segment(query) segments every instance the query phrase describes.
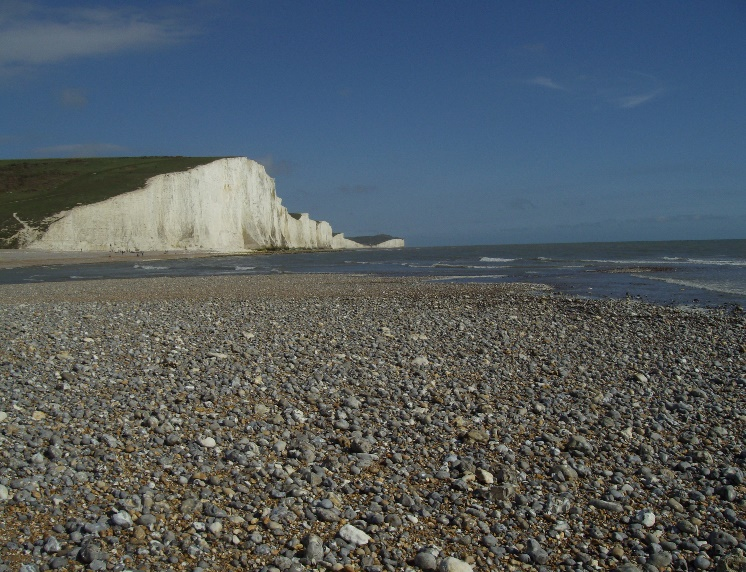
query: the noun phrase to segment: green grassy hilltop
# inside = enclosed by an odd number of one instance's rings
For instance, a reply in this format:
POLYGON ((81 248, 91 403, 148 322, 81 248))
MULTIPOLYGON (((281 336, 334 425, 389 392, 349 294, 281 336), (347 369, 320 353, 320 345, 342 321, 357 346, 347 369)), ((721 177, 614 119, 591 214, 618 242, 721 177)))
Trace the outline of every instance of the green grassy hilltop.
POLYGON ((13 214, 31 226, 43 230, 51 223, 47 219, 57 213, 81 205, 95 203, 120 194, 141 188, 148 178, 164 173, 184 171, 216 160, 221 157, 122 157, 112 158, 0 160, 0 248, 14 248, 18 245, 14 235, 24 227, 13 214))

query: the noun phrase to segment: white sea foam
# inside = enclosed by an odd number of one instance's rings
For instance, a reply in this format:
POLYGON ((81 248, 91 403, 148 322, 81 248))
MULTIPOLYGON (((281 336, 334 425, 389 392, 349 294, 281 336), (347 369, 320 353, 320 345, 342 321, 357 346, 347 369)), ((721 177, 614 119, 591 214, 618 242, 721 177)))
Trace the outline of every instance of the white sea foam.
POLYGON ((487 266, 483 265, 454 264, 445 263, 439 263, 432 265, 432 268, 452 268, 475 269, 491 269, 502 268, 505 266, 497 266, 491 265, 487 266))
POLYGON ((233 268, 237 271, 244 271, 253 270, 257 268, 254 266, 236 266, 233 268))
POLYGON ((135 268, 146 270, 164 270, 170 268, 166 266, 143 265, 134 265, 134 269, 135 268))
POLYGON ((689 280, 650 275, 649 274, 641 275, 633 274, 631 275, 640 278, 658 280, 668 283, 687 287, 738 295, 746 296, 746 289, 741 285, 728 282, 718 281, 689 280))
POLYGON ((653 260, 631 259, 585 259, 581 261, 583 262, 601 264, 615 264, 627 266, 640 266, 663 265, 669 265, 674 264, 677 262, 669 259, 653 260))
POLYGON ((489 275, 470 275, 452 276, 434 277, 430 278, 430 281, 438 281, 461 280, 478 280, 488 278, 504 278, 508 276, 504 274, 491 274, 489 275))
POLYGON ((493 262, 500 263, 511 262, 517 260, 514 258, 509 258, 489 257, 481 257, 479 262, 493 262))
POLYGON ((692 264, 705 265, 728 266, 746 267, 746 261, 742 260, 729 260, 695 259, 688 259, 688 263, 692 264))
POLYGON ((746 261, 742 260, 712 259, 698 259, 675 257, 663 257, 660 259, 650 259, 646 260, 642 259, 587 259, 582 262, 606 264, 616 264, 628 266, 633 265, 706 265, 746 267, 746 261))

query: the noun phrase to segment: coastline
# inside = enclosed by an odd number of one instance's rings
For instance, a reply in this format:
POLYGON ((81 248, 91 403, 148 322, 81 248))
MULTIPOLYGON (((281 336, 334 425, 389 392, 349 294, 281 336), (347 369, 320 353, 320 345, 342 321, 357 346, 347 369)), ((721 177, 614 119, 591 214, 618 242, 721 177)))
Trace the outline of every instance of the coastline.
POLYGON ((82 264, 95 264, 125 262, 133 261, 138 262, 154 262, 168 260, 227 257, 232 256, 257 256, 273 254, 283 254, 321 252, 332 252, 332 249, 270 249, 229 252, 184 250, 130 252, 88 251, 50 251, 15 249, 0 249, 0 270, 7 269, 52 265, 59 266, 82 264))
POLYGON ((24 563, 79 569, 90 562, 142 570, 211 568, 361 570, 428 570, 433 562, 468 570, 579 569, 664 569, 746 562, 739 550, 746 549, 746 405, 746 344, 744 316, 720 311, 694 312, 628 300, 590 300, 557 295, 532 284, 429 283, 421 279, 319 274, 127 279, 0 286, 0 436, 16 446, 0 456, 0 541, 3 563, 13 569, 24 563))
MULTIPOLYGON (((207 253, 191 251, 156 251, 139 253, 131 252, 122 253, 116 252, 94 251, 49 251, 14 249, 0 249, 0 269, 6 269, 53 265, 70 265, 77 264, 121 262, 133 260, 147 262, 163 260, 200 258, 220 255, 221 253, 207 253)), ((248 252, 244 254, 252 254, 248 252)))

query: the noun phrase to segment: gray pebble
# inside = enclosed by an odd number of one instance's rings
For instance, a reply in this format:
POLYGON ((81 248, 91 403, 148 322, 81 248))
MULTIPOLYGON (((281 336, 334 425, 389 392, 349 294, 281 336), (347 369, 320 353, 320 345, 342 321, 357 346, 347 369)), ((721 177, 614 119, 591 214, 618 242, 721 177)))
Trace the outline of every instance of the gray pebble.
POLYGON ((435 571, 437 568, 437 560, 435 556, 431 553, 427 551, 422 551, 417 553, 415 557, 413 562, 414 566, 424 571, 435 571))

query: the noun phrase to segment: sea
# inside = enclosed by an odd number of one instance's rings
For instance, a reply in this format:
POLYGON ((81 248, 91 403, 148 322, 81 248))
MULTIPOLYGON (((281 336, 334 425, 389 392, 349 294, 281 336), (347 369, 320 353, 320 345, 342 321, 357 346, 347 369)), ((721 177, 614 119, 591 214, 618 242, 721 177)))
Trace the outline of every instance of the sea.
POLYGON ((447 282, 505 283, 516 282, 546 284, 561 293, 590 299, 629 298, 665 305, 738 309, 746 306, 746 240, 709 240, 705 241, 674 241, 451 246, 309 252, 284 252, 249 255, 223 255, 210 257, 142 262, 132 255, 126 255, 126 260, 101 264, 53 265, 0 270, 0 284, 134 278, 226 275, 307 274, 319 273, 372 275, 385 277, 414 276, 433 281, 447 282))

